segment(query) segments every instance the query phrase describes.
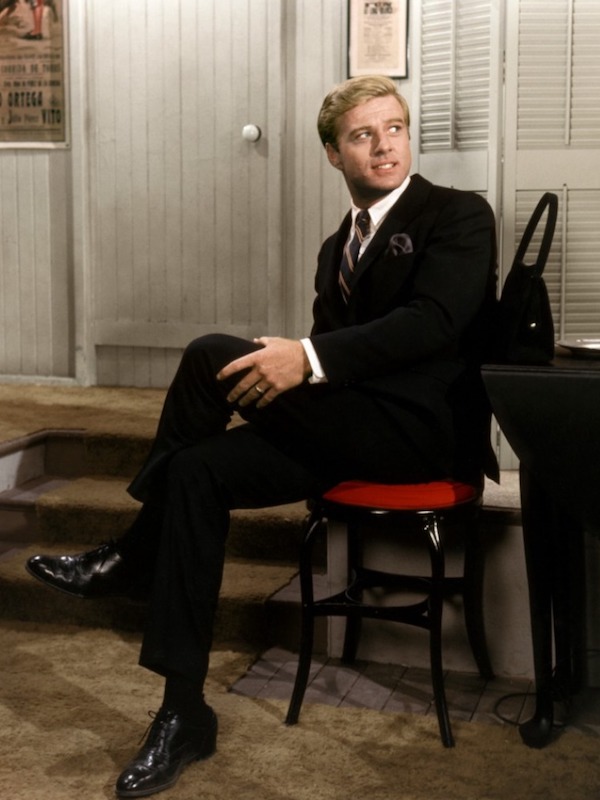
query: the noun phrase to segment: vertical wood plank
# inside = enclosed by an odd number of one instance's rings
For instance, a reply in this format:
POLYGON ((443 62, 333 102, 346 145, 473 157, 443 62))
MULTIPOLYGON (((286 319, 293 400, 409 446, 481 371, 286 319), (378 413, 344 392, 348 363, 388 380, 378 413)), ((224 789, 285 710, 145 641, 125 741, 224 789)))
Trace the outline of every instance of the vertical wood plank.
POLYGON ((288 267, 287 305, 290 310, 289 334, 297 336, 306 335, 312 319, 313 284, 317 253, 323 240, 337 229, 350 203, 341 174, 329 165, 318 137, 316 126, 318 113, 325 94, 337 83, 345 79, 346 3, 342 0, 321 0, 312 2, 309 9, 302 0, 296 0, 293 19, 286 21, 291 38, 288 46, 294 57, 294 73, 287 110, 287 125, 294 133, 286 143, 285 163, 292 165, 292 174, 287 176, 291 200, 286 217, 286 260, 288 267))

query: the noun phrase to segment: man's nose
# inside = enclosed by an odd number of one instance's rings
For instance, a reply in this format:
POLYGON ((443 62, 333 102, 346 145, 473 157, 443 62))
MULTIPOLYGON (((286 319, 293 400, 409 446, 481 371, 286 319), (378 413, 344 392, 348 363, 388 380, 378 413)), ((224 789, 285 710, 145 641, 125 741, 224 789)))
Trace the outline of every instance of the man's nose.
POLYGON ((373 142, 373 149, 375 153, 388 152, 391 148, 390 139, 386 132, 381 132, 374 137, 373 142))

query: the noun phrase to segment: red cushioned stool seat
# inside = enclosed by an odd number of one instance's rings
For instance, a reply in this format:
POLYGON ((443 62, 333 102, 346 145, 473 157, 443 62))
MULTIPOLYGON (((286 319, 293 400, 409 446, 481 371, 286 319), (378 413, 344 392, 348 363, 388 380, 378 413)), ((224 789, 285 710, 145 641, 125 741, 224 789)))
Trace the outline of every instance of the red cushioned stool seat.
POLYGON ((408 510, 441 509, 476 500, 480 494, 477 488, 472 485, 452 480, 443 480, 428 483, 410 484, 385 484, 362 481, 350 481, 342 482, 323 494, 323 500, 344 504, 392 510, 408 510))
POLYGON ((300 554, 300 579, 302 602, 302 627, 298 665, 294 687, 286 719, 286 724, 296 724, 308 681, 313 646, 315 618, 319 616, 341 616, 347 618, 342 659, 349 662, 355 659, 360 633, 360 623, 363 618, 381 619, 408 624, 428 630, 432 684, 442 743, 449 748, 454 745, 444 689, 442 657, 442 613, 444 597, 457 594, 463 595, 466 628, 472 651, 481 675, 487 679, 493 676, 486 645, 483 621, 483 552, 477 523, 481 504, 481 490, 471 484, 450 479, 418 484, 385 484, 355 480, 341 482, 316 499, 306 523, 306 531, 300 554), (384 571, 367 568, 363 563, 364 540, 383 519, 400 541, 409 529, 416 530, 427 548, 431 570, 429 575, 406 574, 389 568, 384 571), (313 544, 328 521, 344 522, 346 527, 348 585, 335 595, 315 601, 313 583, 313 544), (462 577, 446 577, 443 542, 446 524, 461 525, 464 536, 464 563, 462 577), (419 591, 425 598, 401 604, 383 604, 375 599, 370 602, 365 598, 365 590, 379 589, 373 599, 385 592, 419 591))

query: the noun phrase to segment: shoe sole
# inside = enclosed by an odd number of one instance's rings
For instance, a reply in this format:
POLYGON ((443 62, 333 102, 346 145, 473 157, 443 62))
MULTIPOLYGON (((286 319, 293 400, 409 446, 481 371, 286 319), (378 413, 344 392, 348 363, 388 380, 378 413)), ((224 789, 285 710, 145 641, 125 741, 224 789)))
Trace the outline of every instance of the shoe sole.
POLYGON ((45 586, 70 596, 82 599, 93 599, 85 595, 64 588, 56 585, 48 581, 43 577, 39 575, 26 564, 26 571, 33 577, 45 586))
POLYGON ((109 592, 105 594, 83 594, 57 585, 49 581, 35 572, 26 563, 26 572, 45 586, 69 596, 84 600, 95 600, 109 598, 113 597, 118 598, 145 601, 147 598, 141 589, 138 593, 134 585, 128 590, 109 592))

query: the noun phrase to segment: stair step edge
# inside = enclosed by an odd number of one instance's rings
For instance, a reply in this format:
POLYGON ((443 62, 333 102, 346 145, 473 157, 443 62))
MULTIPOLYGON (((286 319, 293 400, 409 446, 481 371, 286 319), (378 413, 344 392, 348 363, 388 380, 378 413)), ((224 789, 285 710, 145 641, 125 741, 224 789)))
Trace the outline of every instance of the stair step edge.
MULTIPOLYGON (((10 557, 0 560, 0 618, 39 623, 55 622, 90 627, 110 627, 116 629, 142 631, 146 610, 145 603, 121 598, 107 598, 91 601, 82 600, 48 588, 26 572, 25 563, 28 557, 39 551, 37 547, 29 547, 5 555, 10 557)), ((215 629, 215 641, 238 640, 257 647, 264 647, 269 641, 270 632, 267 611, 270 599, 294 577, 296 567, 288 564, 258 564, 238 559, 226 562, 215 629)))
MULTIPOLYGON (((258 562, 253 559, 246 559, 238 557, 227 557, 225 563, 225 574, 222 586, 236 595, 243 591, 239 583, 242 576, 250 583, 255 582, 266 581, 275 585, 281 579, 282 583, 276 586, 275 592, 291 581, 297 572, 297 566, 293 563, 282 561, 258 562)), ((33 581, 43 589, 43 584, 28 574, 25 568, 25 563, 30 557, 38 554, 43 550, 43 555, 56 556, 65 554, 63 548, 53 543, 47 543, 41 546, 36 543, 17 548, 5 553, 0 562, 0 582, 10 579, 33 581)), ((73 553, 85 552, 86 545, 79 545, 75 544, 73 553)))

